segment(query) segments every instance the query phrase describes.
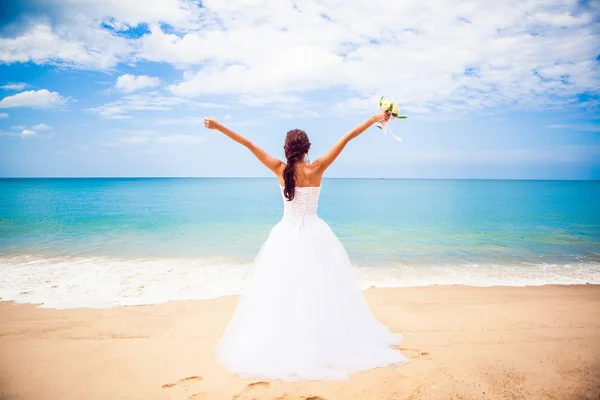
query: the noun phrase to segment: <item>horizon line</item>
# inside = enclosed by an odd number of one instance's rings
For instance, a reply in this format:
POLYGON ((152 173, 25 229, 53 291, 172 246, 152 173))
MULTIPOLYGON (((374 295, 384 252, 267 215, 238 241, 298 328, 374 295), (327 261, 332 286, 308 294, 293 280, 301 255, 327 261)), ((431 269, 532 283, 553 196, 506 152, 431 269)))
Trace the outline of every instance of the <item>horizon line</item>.
MULTIPOLYGON (((0 177, 0 180, 21 179, 112 179, 276 179, 276 177, 244 176, 37 176, 22 176, 24 177, 15 176, 13 177, 0 177)), ((336 179, 359 180, 450 180, 475 180, 484 181, 488 180, 493 181, 578 181, 595 182, 600 181, 600 179, 584 179, 530 178, 433 178, 429 177, 425 178, 393 177, 323 177, 322 180, 336 179)))

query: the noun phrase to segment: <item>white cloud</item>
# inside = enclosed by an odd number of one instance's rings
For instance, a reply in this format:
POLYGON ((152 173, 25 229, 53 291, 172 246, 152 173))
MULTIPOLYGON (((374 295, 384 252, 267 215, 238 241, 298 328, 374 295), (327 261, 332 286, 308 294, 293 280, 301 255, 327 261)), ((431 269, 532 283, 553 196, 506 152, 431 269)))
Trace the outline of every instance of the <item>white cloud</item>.
POLYGON ((7 84, 0 87, 1 88, 5 90, 23 90, 28 85, 25 83, 10 83, 12 84, 7 84))
POLYGON ((117 131, 120 133, 128 135, 155 135, 159 133, 158 131, 149 129, 118 129, 117 131))
POLYGON ((45 89, 36 91, 32 90, 23 92, 10 96, 8 96, 0 100, 0 108, 24 107, 39 108, 51 108, 63 105, 68 101, 56 92, 50 92, 45 89))
POLYGON ((268 98, 273 95, 301 94, 312 90, 339 88, 354 94, 355 100, 364 104, 382 94, 393 96, 416 111, 452 113, 461 111, 517 104, 532 107, 554 107, 572 103, 577 94, 588 91, 595 92, 600 84, 600 74, 596 59, 600 37, 593 25, 593 13, 573 1, 566 3, 556 0, 523 3, 517 0, 491 5, 478 1, 440 2, 429 8, 416 0, 406 2, 330 3, 279 4, 271 7, 263 2, 239 4, 210 1, 204 4, 221 24, 180 36, 163 32, 158 26, 153 26, 150 34, 140 39, 141 45, 138 56, 152 61, 169 62, 186 69, 182 81, 169 87, 174 94, 188 97, 216 94, 230 94, 268 98))
POLYGON ((141 23, 166 23, 178 29, 195 28, 203 11, 198 5, 198 0, 72 0, 66 0, 60 2, 66 12, 81 13, 95 19, 101 20, 117 30, 123 30, 141 23))
POLYGON ((150 130, 128 129, 121 129, 117 131, 124 135, 118 138, 114 141, 110 142, 100 142, 99 145, 106 147, 119 147, 125 145, 160 144, 179 145, 192 145, 201 143, 206 137, 195 134, 167 133, 162 131, 150 130))
POLYGON ((600 132, 600 123, 598 124, 591 124, 587 125, 577 124, 556 124, 547 126, 548 128, 555 129, 571 130, 575 131, 592 132, 600 132))
POLYGON ((131 136, 120 139, 124 142, 131 144, 139 144, 146 143, 150 141, 150 137, 146 136, 131 136))
POLYGON ((22 129, 21 135, 23 136, 27 136, 36 135, 36 132, 31 130, 25 129, 23 131, 22 129))
MULTIPOLYGON (((62 20, 52 24, 38 21, 17 37, 0 39, 0 63, 29 62, 95 69, 109 69, 121 63, 133 64, 140 60, 167 63, 183 70, 182 79, 168 87, 175 96, 192 97, 233 94, 244 105, 265 106, 286 99, 299 100, 314 90, 337 89, 338 95, 325 100, 329 108, 339 104, 338 110, 373 109, 371 101, 383 94, 396 97, 403 108, 412 113, 459 113, 468 110, 502 107, 557 108, 581 103, 576 100, 581 93, 598 93, 600 74, 597 59, 600 32, 596 27, 598 9, 594 3, 569 0, 483 2, 478 0, 440 1, 426 5, 418 0, 394 2, 383 0, 345 2, 333 1, 291 3, 260 0, 241 2, 204 1, 201 8, 194 0, 170 0, 147 2, 140 0, 68 0, 54 4, 62 14, 62 20)), ((110 118, 126 118, 127 110, 135 110, 135 101, 124 99, 91 110, 110 118)), ((115 86, 126 92, 159 85, 150 77, 133 77, 130 82, 115 86)), ((587 106, 598 107, 598 102, 591 101, 587 106)), ((303 106, 306 115, 315 113, 303 106)))
POLYGON ((23 62, 32 62, 38 64, 47 64, 64 65, 78 68, 93 69, 106 69, 112 67, 122 60, 129 59, 133 50, 132 43, 121 37, 113 35, 87 19, 84 18, 59 26, 54 29, 47 23, 41 23, 33 26, 20 36, 13 38, 0 38, 0 62, 8 63, 23 62))
POLYGON ((109 148, 118 147, 122 144, 118 142, 110 142, 103 141, 98 143, 98 145, 102 147, 107 147, 109 148))
POLYGON ((157 120, 154 123, 157 125, 180 125, 184 124, 189 125, 203 124, 204 117, 187 117, 183 118, 173 118, 157 120))
POLYGON ((11 126, 11 128, 9 129, 16 130, 22 130, 26 128, 24 125, 14 125, 16 126, 11 126))
POLYGON ((120 91, 128 93, 145 88, 157 87, 160 83, 160 79, 156 77, 152 77, 145 75, 136 76, 131 74, 126 74, 118 77, 116 83, 114 87, 120 91))
POLYGON ((129 111, 163 111, 172 109, 175 106, 188 102, 187 100, 176 97, 163 95, 157 92, 148 92, 148 93, 128 95, 117 101, 105 104, 101 106, 87 109, 87 111, 97 114, 105 118, 116 119, 130 118, 129 111))
POLYGON ((0 118, 8 118, 9 116, 9 114, 7 113, 2 112, 1 114, 0 112, 0 118))
POLYGON ((206 138, 201 136, 190 134, 174 134, 168 135, 160 136, 156 138, 157 143, 166 144, 191 145, 200 143, 206 138))
POLYGON ((300 96, 296 95, 289 95, 274 93, 256 93, 258 94, 242 95, 238 98, 239 102, 244 105, 254 107, 258 107, 273 104, 271 103, 276 103, 282 106, 286 107, 302 105, 304 101, 300 96))
POLYGON ((135 60, 136 42, 120 34, 143 23, 165 23, 179 30, 198 29, 202 14, 207 11, 198 6, 198 2, 194 0, 66 0, 58 2, 49 2, 54 18, 50 24, 48 15, 35 19, 28 29, 18 36, 0 39, 0 62, 8 63, 21 62, 32 62, 38 64, 54 64, 86 69, 109 69, 121 62, 129 62, 135 60))
MULTIPOLYGON (((234 120, 226 124, 230 127, 256 127, 265 126, 265 118, 251 118, 253 119, 241 120, 234 120)), ((213 131, 209 132, 210 133, 213 131)))
POLYGON ((43 123, 39 123, 31 128, 37 131, 51 130, 53 129, 49 126, 43 123))
MULTIPOLYGON (((191 109, 229 108, 231 106, 212 103, 196 102, 185 98, 163 94, 157 91, 135 94, 129 94, 118 100, 96 107, 86 109, 86 111, 97 114, 104 118, 113 119, 123 119, 132 117, 128 114, 132 111, 165 111, 170 110, 176 107, 184 106, 191 109)), ((189 118, 172 119, 162 120, 157 122, 164 125, 179 124, 188 122, 189 118)))
POLYGON ((468 164, 475 163, 479 164, 504 165, 545 164, 572 164, 593 162, 600 157, 600 146, 588 145, 564 145, 558 146, 535 148, 491 149, 482 149, 475 151, 447 150, 443 152, 434 152, 406 154, 400 161, 402 163, 421 163, 468 164))

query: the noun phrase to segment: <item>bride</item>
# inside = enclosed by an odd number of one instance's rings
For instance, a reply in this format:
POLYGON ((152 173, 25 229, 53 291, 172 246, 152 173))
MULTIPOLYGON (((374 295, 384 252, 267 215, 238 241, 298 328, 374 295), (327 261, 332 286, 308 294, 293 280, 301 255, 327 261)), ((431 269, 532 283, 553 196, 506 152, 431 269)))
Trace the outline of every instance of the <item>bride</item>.
POLYGON ((317 216, 317 206, 323 174, 343 150, 348 142, 361 134, 376 122, 385 123, 391 118, 388 111, 373 116, 342 137, 325 155, 310 163, 305 160, 311 144, 305 132, 297 129, 288 132, 284 144, 286 163, 269 155, 249 140, 211 118, 204 118, 205 128, 217 130, 249 149, 260 161, 278 177, 284 204, 283 218, 271 231, 256 258, 246 287, 240 297, 233 316, 216 348, 218 359, 226 368, 244 378, 279 379, 286 381, 309 380, 349 380, 349 374, 374 368, 405 363, 408 359, 392 347, 400 343, 401 337, 392 333, 371 314, 361 292, 356 285, 351 265, 345 249, 326 223, 317 216))

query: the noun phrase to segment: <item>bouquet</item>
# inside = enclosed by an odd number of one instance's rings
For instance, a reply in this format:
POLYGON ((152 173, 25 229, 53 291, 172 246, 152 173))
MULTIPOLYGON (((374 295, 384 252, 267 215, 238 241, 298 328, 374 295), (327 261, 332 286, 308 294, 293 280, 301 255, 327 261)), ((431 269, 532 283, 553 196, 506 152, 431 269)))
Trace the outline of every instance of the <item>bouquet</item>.
MULTIPOLYGON (((399 109, 397 104, 395 100, 386 100, 383 95, 380 99, 379 107, 383 111, 390 111, 393 118, 402 119, 408 118, 399 114, 399 109)), ((393 134, 388 122, 384 124, 377 123, 377 127, 383 130, 384 135, 389 131, 390 135, 395 139, 401 143, 401 138, 393 134)))

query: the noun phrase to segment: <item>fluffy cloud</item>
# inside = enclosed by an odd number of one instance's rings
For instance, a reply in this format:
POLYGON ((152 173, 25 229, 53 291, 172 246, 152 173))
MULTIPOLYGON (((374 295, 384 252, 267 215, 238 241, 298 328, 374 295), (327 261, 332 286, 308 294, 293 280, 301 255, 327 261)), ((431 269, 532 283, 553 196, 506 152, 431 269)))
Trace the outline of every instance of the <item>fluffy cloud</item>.
POLYGON ((174 134, 170 135, 166 135, 160 136, 156 138, 157 143, 164 144, 187 145, 192 145, 201 143, 205 138, 197 135, 187 134, 174 134))
POLYGON ((93 113, 105 118, 114 119, 130 118, 129 111, 163 111, 172 109, 173 107, 188 102, 184 99, 171 96, 166 96, 156 92, 148 92, 148 93, 128 95, 119 100, 96 107, 87 109, 87 111, 93 113))
POLYGON ((36 132, 32 130, 24 129, 21 133, 22 136, 29 136, 36 135, 36 132))
POLYGON ((206 137, 195 134, 165 133, 163 131, 145 130, 120 130, 119 132, 124 135, 113 142, 104 142, 98 143, 104 147, 119 147, 123 145, 136 145, 157 144, 180 145, 193 145, 201 143, 206 137))
POLYGON ((10 83, 12 84, 7 84, 0 87, 1 88, 5 90, 23 90, 26 86, 27 88, 27 84, 23 83, 10 83))
POLYGON ((179 30, 198 29, 201 17, 205 11, 196 0, 66 0, 64 1, 33 1, 24 5, 17 3, 10 6, 21 15, 20 23, 26 23, 26 29, 19 29, 17 36, 0 38, 0 62, 8 63, 19 62, 32 62, 38 64, 54 64, 86 69, 109 69, 120 63, 135 60, 136 43, 130 37, 143 33, 144 24, 165 24, 179 30))
POLYGON ((61 96, 56 92, 51 92, 45 89, 36 91, 32 90, 23 92, 10 96, 8 96, 0 100, 0 108, 24 107, 39 108, 51 108, 63 105, 66 103, 66 99, 61 96))
POLYGON ((312 4, 266 7, 261 4, 236 6, 231 3, 209 2, 205 5, 217 15, 223 26, 199 32, 191 32, 181 37, 165 33, 156 26, 141 41, 140 57, 156 61, 169 61, 188 69, 180 82, 169 87, 175 95, 191 97, 212 94, 241 94, 267 97, 271 94, 299 93, 326 88, 341 88, 353 94, 348 105, 372 110, 375 99, 381 94, 393 95, 418 111, 456 112, 462 110, 521 104, 535 107, 567 105, 581 92, 596 92, 600 82, 600 74, 596 59, 600 37, 593 25, 595 12, 574 1, 520 2, 516 1, 492 5, 476 1, 442 2, 429 8, 418 2, 388 2, 312 4), (203 65, 194 73, 193 65, 203 65))
POLYGON ((121 140, 126 143, 133 144, 139 144, 146 143, 150 141, 150 137, 146 136, 130 136, 126 137, 121 139, 121 140))
MULTIPOLYGON (((96 107, 85 109, 87 111, 108 119, 123 119, 131 117, 130 113, 133 111, 167 111, 177 107, 184 107, 195 109, 201 108, 205 109, 226 108, 230 106, 213 103, 196 102, 185 98, 164 94, 156 91, 137 94, 129 94, 116 101, 112 102, 96 107)), ((162 121, 164 125, 183 123, 189 122, 184 119, 169 119, 162 121)))
POLYGON ((600 132, 600 124, 579 125, 571 124, 555 124, 553 125, 548 125, 547 128, 567 130, 585 132, 600 132))
MULTIPOLYGON (((170 64, 183 71, 182 79, 169 85, 170 93, 182 97, 195 97, 219 94, 234 95, 244 104, 261 106, 291 98, 303 98, 312 91, 334 89, 340 93, 337 98, 326 100, 341 111, 373 108, 374 100, 381 94, 394 96, 414 112, 456 113, 466 110, 511 106, 541 108, 580 104, 577 97, 583 93, 599 94, 600 72, 596 58, 599 51, 600 34, 596 24, 600 12, 596 3, 571 0, 510 0, 493 4, 474 0, 428 3, 412 0, 397 2, 374 0, 367 3, 330 1, 293 3, 262 0, 242 2, 203 1, 201 8, 193 0, 169 0, 150 2, 139 0, 68 0, 55 4, 63 18, 52 24, 38 20, 14 38, 0 38, 0 61, 66 65, 78 68, 107 69, 122 63, 132 64, 140 60, 170 64), (341 97, 349 100, 338 103, 341 97)), ((123 75, 114 87, 127 93, 146 87, 156 87, 158 82, 147 76, 123 75)), ((126 99, 96 108, 94 112, 112 118, 124 118, 126 109, 135 110, 136 100, 126 99)))
POLYGON ((196 28, 203 11, 196 0, 63 0, 58 6, 62 7, 62 12, 80 13, 96 20, 100 20, 112 26, 118 31, 144 23, 165 23, 178 29, 189 29, 196 28))
POLYGON ((145 75, 136 76, 131 74, 126 74, 118 77, 114 88, 123 92, 128 93, 145 88, 150 88, 158 86, 160 83, 160 79, 156 77, 152 77, 145 75))
POLYGON ((32 127, 33 130, 38 131, 51 130, 53 129, 49 126, 43 123, 41 123, 32 127))
POLYGON ((119 62, 128 58, 132 52, 131 43, 120 37, 113 35, 108 31, 86 21, 84 22, 76 22, 72 25, 63 25, 53 29, 48 23, 41 23, 32 26, 20 36, 13 38, 0 38, 0 62, 8 63, 21 62, 32 62, 38 64, 49 64, 64 65, 78 68, 97 69, 104 69, 112 67, 119 62))
POLYGON ((2 112, 1 114, 0 112, 0 118, 8 118, 9 116, 9 114, 7 113, 2 112))
POLYGON ((561 146, 554 146, 534 148, 497 149, 473 151, 468 151, 454 150, 441 152, 433 151, 429 151, 425 153, 419 153, 407 154, 399 162, 408 164, 415 163, 422 163, 429 164, 434 163, 457 164, 475 163, 480 164, 502 165, 537 164, 572 164, 593 162, 600 157, 600 146, 588 145, 584 146, 580 145, 563 145, 561 146))
POLYGON ((153 122, 157 125, 203 125, 204 117, 186 117, 184 118, 171 118, 156 120, 153 122))

